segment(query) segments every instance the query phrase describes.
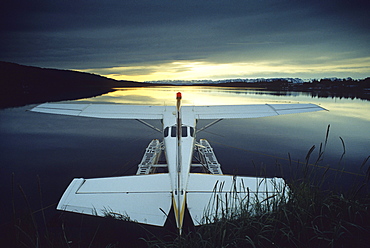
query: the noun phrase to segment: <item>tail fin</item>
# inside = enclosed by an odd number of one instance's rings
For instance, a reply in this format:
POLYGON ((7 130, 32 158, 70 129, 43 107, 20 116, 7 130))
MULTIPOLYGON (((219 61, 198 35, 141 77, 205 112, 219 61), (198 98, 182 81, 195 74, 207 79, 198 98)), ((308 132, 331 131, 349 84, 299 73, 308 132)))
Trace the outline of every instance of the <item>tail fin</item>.
POLYGON ((268 178, 244 177, 225 175, 199 174, 190 174, 187 193, 187 206, 194 224, 199 225, 211 223, 220 218, 232 218, 237 216, 242 211, 247 211, 252 214, 256 214, 261 211, 271 210, 281 202, 285 202, 288 198, 288 193, 289 189, 282 178, 268 178))
POLYGON ((176 176, 175 189, 173 201, 174 212, 175 214, 177 228, 179 229, 180 235, 182 231, 183 220, 185 207, 185 197, 183 184, 181 176, 182 172, 182 161, 181 142, 182 132, 181 109, 181 102, 182 96, 180 91, 176 95, 177 102, 176 107, 176 128, 177 136, 176 134, 177 139, 176 156, 176 176))
POLYGON ((69 186, 63 195, 57 207, 60 210, 105 217, 109 216, 119 219, 128 220, 150 225, 163 226, 165 222, 171 207, 171 199, 172 197, 169 174, 154 174, 152 175, 147 175, 89 179, 74 179, 69 186))

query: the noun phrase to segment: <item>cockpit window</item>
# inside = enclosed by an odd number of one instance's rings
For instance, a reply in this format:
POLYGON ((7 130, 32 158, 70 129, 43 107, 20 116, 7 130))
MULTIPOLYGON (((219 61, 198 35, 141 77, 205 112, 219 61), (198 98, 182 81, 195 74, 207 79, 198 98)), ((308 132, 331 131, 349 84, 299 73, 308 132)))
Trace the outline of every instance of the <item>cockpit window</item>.
POLYGON ((187 130, 187 126, 183 126, 182 129, 182 137, 187 137, 188 136, 187 132, 188 134, 187 130))
POLYGON ((166 127, 164 130, 164 137, 168 137, 169 133, 169 127, 166 127))
MULTIPOLYGON (((164 130, 164 137, 169 137, 169 134, 172 137, 176 137, 177 135, 177 131, 176 126, 172 126, 170 127, 166 127, 164 130)), ((188 136, 194 137, 194 127, 182 126, 182 137, 190 137, 188 136)))
POLYGON ((176 126, 172 126, 171 129, 171 137, 176 137, 176 126))

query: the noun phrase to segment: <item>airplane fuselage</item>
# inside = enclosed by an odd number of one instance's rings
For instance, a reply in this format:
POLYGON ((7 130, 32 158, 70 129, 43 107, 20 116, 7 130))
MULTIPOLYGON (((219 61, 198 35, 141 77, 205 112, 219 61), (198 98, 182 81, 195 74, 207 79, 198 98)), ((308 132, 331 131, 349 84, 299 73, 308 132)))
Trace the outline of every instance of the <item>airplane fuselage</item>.
POLYGON ((178 228, 181 230, 182 226, 185 207, 187 186, 192 160, 195 142, 195 128, 196 122, 195 118, 184 118, 181 114, 181 108, 180 103, 181 99, 181 95, 177 100, 177 104, 176 111, 165 113, 163 120, 163 127, 165 154, 169 173, 171 180, 173 207, 178 228))

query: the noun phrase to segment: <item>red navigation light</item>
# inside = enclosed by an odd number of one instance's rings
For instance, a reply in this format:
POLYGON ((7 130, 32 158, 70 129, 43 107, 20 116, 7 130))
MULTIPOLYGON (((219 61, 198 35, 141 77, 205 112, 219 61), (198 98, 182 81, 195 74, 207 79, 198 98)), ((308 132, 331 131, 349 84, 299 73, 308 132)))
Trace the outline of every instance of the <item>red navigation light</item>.
POLYGON ((179 91, 176 95, 176 99, 178 100, 182 99, 181 91, 180 93, 179 91))

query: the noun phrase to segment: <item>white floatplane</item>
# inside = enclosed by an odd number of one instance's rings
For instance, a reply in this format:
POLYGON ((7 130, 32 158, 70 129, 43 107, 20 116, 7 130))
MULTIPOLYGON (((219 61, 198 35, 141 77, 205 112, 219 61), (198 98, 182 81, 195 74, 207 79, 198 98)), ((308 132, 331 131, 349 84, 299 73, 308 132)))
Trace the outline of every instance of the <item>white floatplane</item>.
POLYGON ((227 211, 232 211, 236 205, 258 201, 267 204, 269 200, 278 197, 286 197, 288 189, 283 178, 265 178, 224 175, 208 141, 203 139, 196 141, 196 126, 197 120, 216 120, 211 125, 222 119, 245 118, 254 118, 325 110, 315 104, 273 104, 251 105, 199 106, 181 106, 181 92, 176 94, 177 106, 114 105, 110 104, 45 103, 37 106, 31 111, 46 113, 86 117, 118 119, 161 119, 163 124, 163 141, 154 140, 150 143, 138 168, 136 175, 116 177, 85 179, 75 177, 64 193, 57 207, 60 210, 99 216, 111 216, 121 219, 158 226, 164 226, 172 204, 177 226, 181 234, 185 209, 188 209, 194 225, 199 225, 211 222, 219 215, 227 211), (193 167, 202 167, 206 173, 191 173, 193 167), (158 160, 164 150, 166 164, 159 164, 158 160), (155 173, 158 166, 167 169, 166 173, 155 173), (195 152, 199 155, 199 163, 193 163, 193 156, 195 152), (235 203, 228 204, 229 199, 235 203))

